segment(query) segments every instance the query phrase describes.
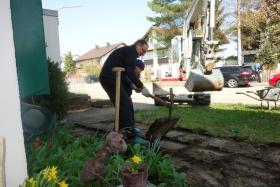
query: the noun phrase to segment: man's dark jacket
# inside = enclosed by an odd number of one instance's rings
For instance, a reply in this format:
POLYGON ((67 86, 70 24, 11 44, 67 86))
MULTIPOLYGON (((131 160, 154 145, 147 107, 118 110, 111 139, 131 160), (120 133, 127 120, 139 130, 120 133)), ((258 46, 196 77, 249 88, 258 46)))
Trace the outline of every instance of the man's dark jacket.
MULTIPOLYGON (((135 63, 138 56, 137 52, 134 46, 124 46, 113 51, 109 56, 105 62, 103 66, 99 77, 101 79, 109 81, 109 80, 114 81, 115 81, 116 77, 115 72, 111 72, 114 67, 121 67, 125 68, 125 72, 124 73, 138 88, 142 88, 143 84, 136 75, 135 72, 135 63)), ((124 76, 122 74, 122 80, 124 80, 124 76)))

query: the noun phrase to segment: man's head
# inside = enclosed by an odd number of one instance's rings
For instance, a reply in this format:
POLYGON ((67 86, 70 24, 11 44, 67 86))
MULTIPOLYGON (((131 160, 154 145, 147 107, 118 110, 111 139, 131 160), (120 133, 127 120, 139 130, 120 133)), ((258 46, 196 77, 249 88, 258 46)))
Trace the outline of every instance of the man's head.
POLYGON ((147 42, 145 40, 141 39, 142 40, 137 40, 134 44, 135 47, 138 54, 138 56, 142 56, 147 52, 149 47, 147 42))

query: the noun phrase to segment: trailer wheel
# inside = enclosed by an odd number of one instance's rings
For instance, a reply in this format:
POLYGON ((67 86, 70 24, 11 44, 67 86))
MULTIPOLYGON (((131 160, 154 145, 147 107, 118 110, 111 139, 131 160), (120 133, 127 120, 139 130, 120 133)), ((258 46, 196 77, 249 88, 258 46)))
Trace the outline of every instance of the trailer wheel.
POLYGON ((204 97, 206 98, 202 99, 199 101, 200 105, 210 105, 211 104, 211 100, 210 96, 208 97, 204 97))
POLYGON ((202 94, 200 95, 194 95, 193 97, 193 101, 188 103, 191 105, 210 105, 211 101, 211 99, 210 95, 202 94))

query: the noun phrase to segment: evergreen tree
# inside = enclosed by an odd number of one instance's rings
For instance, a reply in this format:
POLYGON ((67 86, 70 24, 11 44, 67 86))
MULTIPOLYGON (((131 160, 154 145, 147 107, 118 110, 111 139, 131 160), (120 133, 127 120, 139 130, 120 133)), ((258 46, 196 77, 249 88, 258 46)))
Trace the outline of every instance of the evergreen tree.
POLYGON ((228 38, 227 38, 226 34, 221 28, 222 25, 224 24, 225 18, 228 14, 229 13, 224 13, 224 8, 221 3, 222 2, 221 0, 217 0, 215 6, 215 16, 216 20, 215 21, 214 36, 214 40, 215 40, 219 41, 219 45, 226 44, 230 43, 229 42, 228 38))
POLYGON ((75 72, 75 62, 73 60, 73 56, 72 58, 71 52, 68 52, 65 56, 65 61, 64 72, 68 75, 69 75, 75 72))
POLYGON ((215 9, 215 21, 214 36, 214 40, 219 41, 218 45, 216 47, 216 52, 221 51, 223 50, 218 47, 221 45, 230 43, 226 35, 225 31, 221 30, 223 29, 221 28, 225 21, 225 19, 228 15, 229 14, 224 12, 224 7, 222 5, 222 1, 220 0, 216 0, 215 9))
POLYGON ((171 43, 171 39, 175 37, 177 35, 181 35, 182 33, 182 29, 184 21, 184 17, 186 13, 186 11, 189 7, 192 1, 190 0, 151 0, 148 4, 152 11, 156 12, 156 16, 152 17, 147 17, 147 20, 153 22, 155 26, 159 27, 161 28, 161 32, 156 36, 157 38, 156 39, 163 42, 166 46, 170 47, 171 43))

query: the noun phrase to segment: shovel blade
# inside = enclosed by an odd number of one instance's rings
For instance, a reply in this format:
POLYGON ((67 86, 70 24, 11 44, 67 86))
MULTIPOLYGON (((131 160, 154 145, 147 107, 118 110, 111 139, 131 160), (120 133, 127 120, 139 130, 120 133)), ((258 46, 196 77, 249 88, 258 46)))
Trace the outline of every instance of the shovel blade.
POLYGON ((193 92, 212 91, 221 91, 224 85, 224 79, 222 74, 220 70, 218 69, 213 69, 211 74, 207 75, 202 72, 201 70, 197 69, 195 70, 191 70, 188 78, 185 84, 185 87, 188 91, 193 92))
POLYGON ((167 118, 163 117, 165 118, 160 118, 155 120, 150 126, 148 130, 145 135, 146 139, 154 141, 157 137, 158 138, 160 139, 164 137, 167 132, 173 128, 179 119, 179 117, 169 118, 167 118))

